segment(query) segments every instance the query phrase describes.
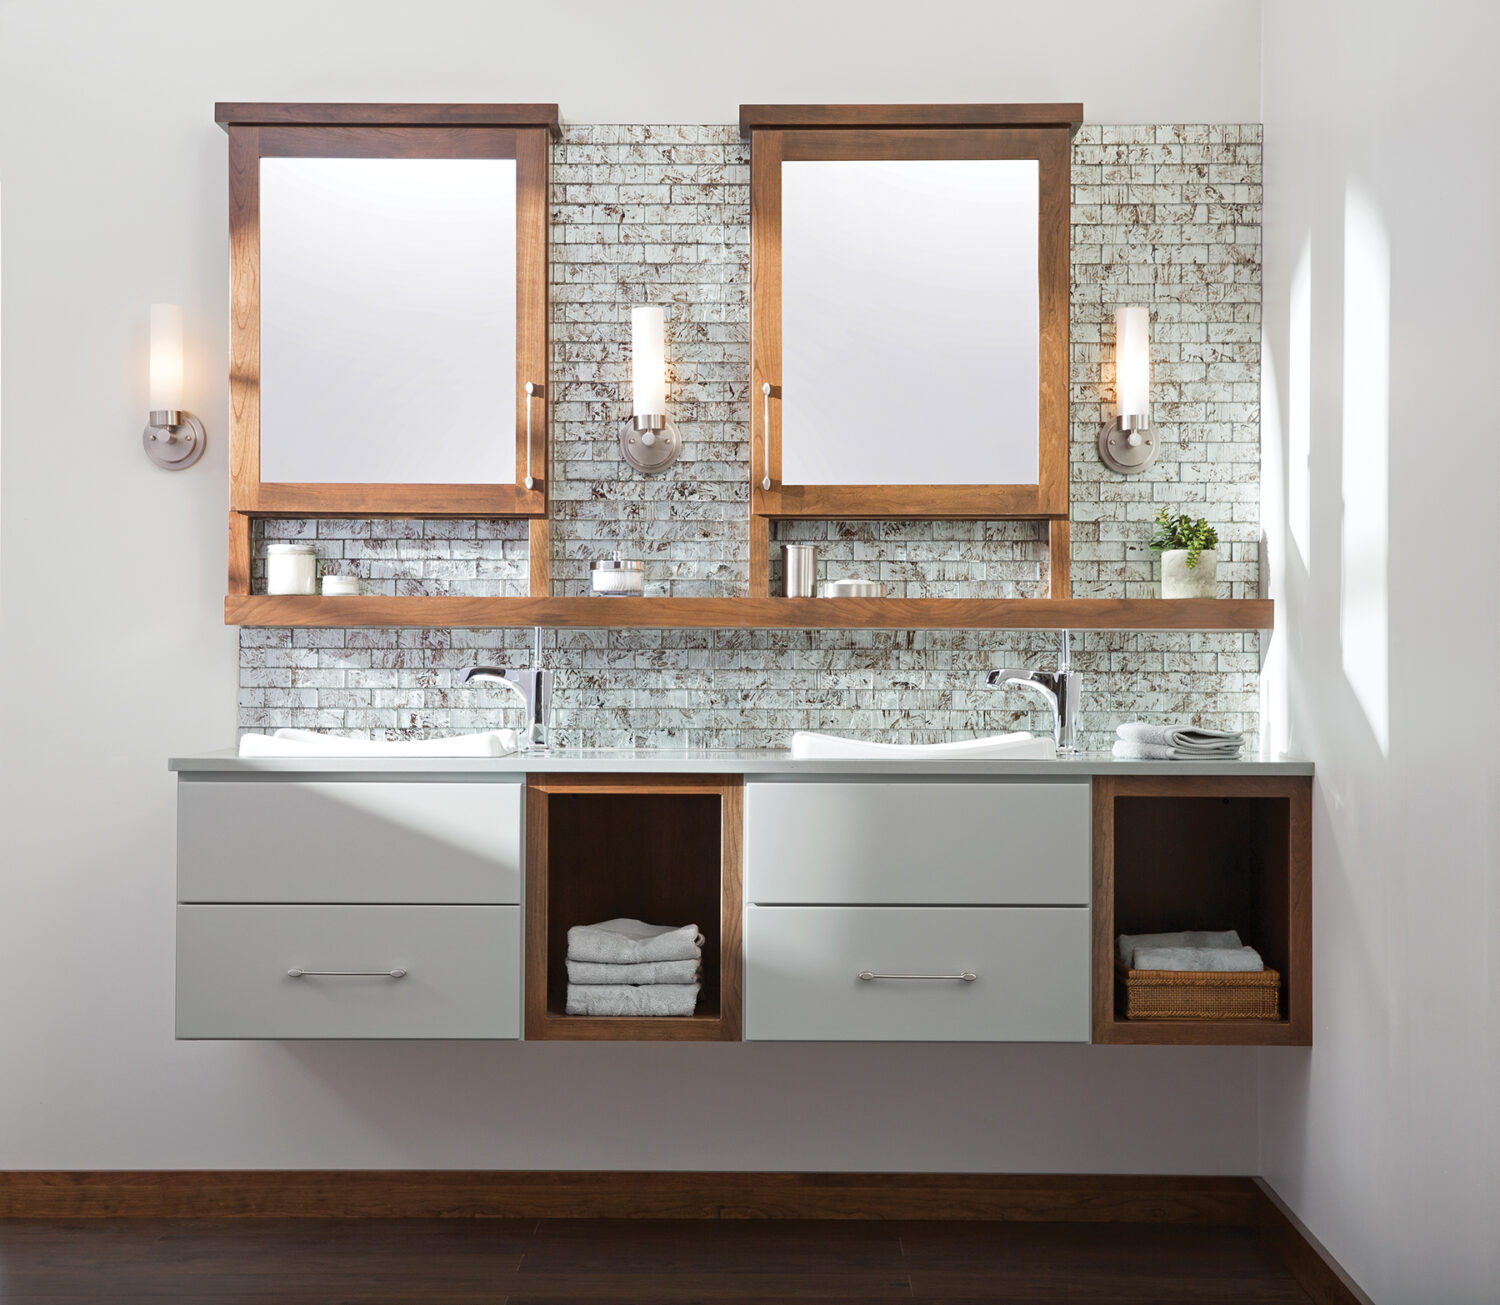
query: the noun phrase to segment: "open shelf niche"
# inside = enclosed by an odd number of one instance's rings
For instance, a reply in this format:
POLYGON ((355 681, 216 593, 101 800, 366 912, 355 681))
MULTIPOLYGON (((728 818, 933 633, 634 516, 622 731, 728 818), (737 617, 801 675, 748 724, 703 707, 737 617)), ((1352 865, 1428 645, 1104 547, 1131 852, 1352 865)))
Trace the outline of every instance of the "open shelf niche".
POLYGON ((526 949, 525 1038, 532 1039, 633 1040, 740 1040, 742 1015, 741 880, 742 779, 737 776, 541 775, 532 776, 527 788, 526 949), (701 989, 695 1014, 685 1017, 590 1017, 565 1014, 567 934, 569 927, 627 916, 658 924, 696 923, 704 938, 701 989))
POLYGON ((1094 781, 1094 842, 1093 1041, 1097 1043, 1255 1045, 1311 1045, 1311 777, 1099 776, 1094 781), (1236 929, 1281 976, 1279 1020, 1181 1020, 1125 1019, 1118 1011, 1114 958, 1119 933, 1236 929))

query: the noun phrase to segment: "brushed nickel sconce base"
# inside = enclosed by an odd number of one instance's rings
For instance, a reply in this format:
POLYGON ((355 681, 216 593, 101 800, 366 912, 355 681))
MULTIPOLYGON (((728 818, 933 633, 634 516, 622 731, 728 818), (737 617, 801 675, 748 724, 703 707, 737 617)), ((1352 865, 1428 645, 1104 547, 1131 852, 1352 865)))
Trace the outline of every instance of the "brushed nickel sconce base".
POLYGON ((1122 475, 1134 475, 1144 471, 1155 462, 1160 447, 1156 431, 1150 427, 1125 430, 1120 417, 1101 425, 1098 440, 1098 449, 1101 460, 1108 469, 1122 475), (1131 438, 1139 436, 1138 443, 1132 444, 1131 438))
POLYGON ((619 438, 623 458, 632 468, 646 474, 660 474, 676 460, 681 450, 680 433, 672 422, 664 418, 651 417, 650 424, 654 429, 638 429, 637 418, 627 418, 621 424, 619 438))
POLYGON ((181 470, 193 465, 201 458, 206 442, 206 434, 202 423, 192 414, 181 411, 152 412, 150 424, 143 430, 143 446, 148 457, 159 467, 170 470, 181 470))

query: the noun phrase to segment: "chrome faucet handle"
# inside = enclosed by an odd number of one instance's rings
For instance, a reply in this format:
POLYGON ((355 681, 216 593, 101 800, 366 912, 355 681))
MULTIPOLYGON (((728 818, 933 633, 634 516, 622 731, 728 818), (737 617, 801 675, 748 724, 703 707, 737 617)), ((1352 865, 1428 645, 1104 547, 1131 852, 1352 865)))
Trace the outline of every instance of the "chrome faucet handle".
POLYGON ((985 681, 990 685, 999 685, 1007 683, 1023 683, 1031 680, 1035 673, 1033 669, 1028 667, 1006 667, 989 671, 985 681))

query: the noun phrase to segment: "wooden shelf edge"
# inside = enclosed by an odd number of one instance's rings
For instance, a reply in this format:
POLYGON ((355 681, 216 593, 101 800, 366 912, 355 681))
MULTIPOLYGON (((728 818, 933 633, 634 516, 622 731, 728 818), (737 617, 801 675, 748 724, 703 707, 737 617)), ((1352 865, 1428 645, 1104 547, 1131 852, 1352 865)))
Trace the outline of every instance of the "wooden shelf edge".
POLYGON ((1249 631, 1273 629, 1274 602, 1268 599, 1119 599, 689 598, 369 596, 357 597, 230 595, 225 598, 225 624, 253 627, 288 627, 633 628, 849 629, 1023 629, 1249 631))
POLYGON ((1084 120, 1083 103, 937 104, 741 104, 739 122, 741 137, 748 137, 753 130, 847 129, 978 128, 1011 127, 1065 127, 1075 133, 1084 120))
POLYGON ((1290 1020, 1125 1020, 1117 1018, 1095 1031, 1094 1044, 1126 1045, 1280 1046, 1312 1046, 1311 1037, 1295 1027, 1290 1020))
POLYGON ((546 127, 554 140, 561 135, 558 105, 543 103, 461 104, 435 103, 291 102, 216 102, 215 121, 226 130, 231 126, 439 126, 546 127))

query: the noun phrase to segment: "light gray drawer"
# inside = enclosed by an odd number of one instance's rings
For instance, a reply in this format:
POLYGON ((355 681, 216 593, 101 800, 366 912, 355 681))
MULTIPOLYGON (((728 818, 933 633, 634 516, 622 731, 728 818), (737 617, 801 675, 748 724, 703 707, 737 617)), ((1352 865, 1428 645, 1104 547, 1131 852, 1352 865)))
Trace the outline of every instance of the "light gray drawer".
POLYGON ((177 1037, 241 1039, 511 1039, 520 1037, 521 941, 519 906, 277 906, 191 905, 177 907, 177 1037), (309 971, 376 971, 372 976, 289 976, 293 967, 309 971), (395 969, 407 971, 397 979, 379 973, 395 969))
POLYGON ((1088 1041, 1090 1034, 1090 913, 1086 908, 778 907, 750 906, 745 917, 745 1036, 747 1040, 985 1041, 1088 1041), (956 976, 968 971, 977 977, 970 983, 958 978, 860 978, 859 974, 956 976))
POLYGON ((973 782, 761 782, 746 786, 747 900, 767 904, 941 904, 1086 905, 1090 898, 1090 789, 1088 783, 973 782))
POLYGON ((482 783, 237 781, 183 781, 178 786, 178 897, 182 902, 369 903, 520 903, 522 843, 522 785, 515 782, 482 783))

